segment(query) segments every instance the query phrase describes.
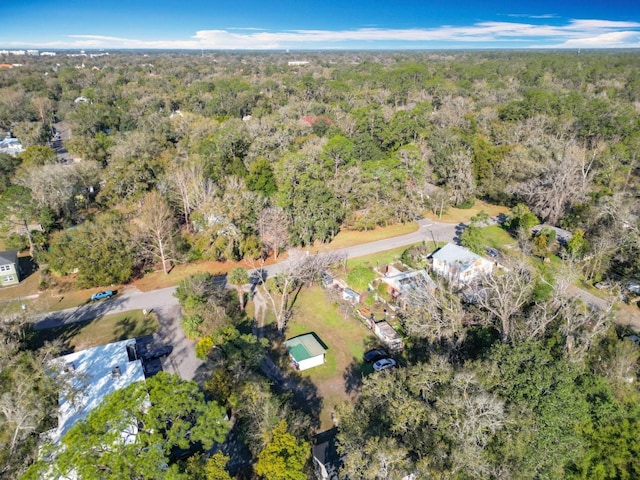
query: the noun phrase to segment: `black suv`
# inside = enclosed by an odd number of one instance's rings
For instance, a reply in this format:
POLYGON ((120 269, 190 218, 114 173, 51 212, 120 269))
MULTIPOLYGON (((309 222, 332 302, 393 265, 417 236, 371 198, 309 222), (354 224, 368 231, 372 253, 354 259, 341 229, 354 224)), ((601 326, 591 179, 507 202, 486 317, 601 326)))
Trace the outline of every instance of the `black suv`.
POLYGON ((385 351, 381 349, 373 349, 366 352, 363 357, 364 361, 368 363, 375 362, 381 359, 389 357, 388 353, 385 351))

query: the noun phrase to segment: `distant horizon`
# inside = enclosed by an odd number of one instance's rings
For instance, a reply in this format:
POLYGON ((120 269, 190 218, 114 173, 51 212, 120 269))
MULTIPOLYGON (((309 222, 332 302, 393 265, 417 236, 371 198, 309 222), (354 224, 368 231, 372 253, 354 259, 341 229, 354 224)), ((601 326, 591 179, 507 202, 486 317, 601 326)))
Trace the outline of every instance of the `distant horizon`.
POLYGON ((493 49, 521 50, 534 49, 640 49, 640 2, 613 0, 606 2, 580 2, 576 0, 543 0, 527 3, 510 0, 460 0, 454 4, 427 2, 420 0, 353 0, 347 3, 281 0, 273 3, 254 0, 237 0, 233 2, 211 2, 207 0, 188 0, 178 3, 173 0, 149 0, 97 2, 81 6, 49 0, 24 0, 3 5, 3 17, 12 20, 4 22, 0 37, 1 49, 66 50, 70 49, 155 50, 222 50, 226 51, 331 50, 480 50, 493 49))
POLYGON ((460 47, 440 48, 394 48, 360 49, 356 48, 330 49, 233 49, 197 48, 190 49, 152 48, 48 48, 22 47, 4 47, 0 44, 0 51, 20 51, 35 50, 39 52, 74 53, 116 53, 120 52, 127 53, 198 53, 273 53, 292 54, 311 53, 315 54, 328 53, 385 53, 392 52, 409 53, 432 52, 526 52, 535 53, 552 52, 565 53, 588 52, 613 52, 617 53, 624 52, 636 52, 640 47, 612 48, 527 48, 523 47, 503 48, 499 47, 467 48, 460 47))

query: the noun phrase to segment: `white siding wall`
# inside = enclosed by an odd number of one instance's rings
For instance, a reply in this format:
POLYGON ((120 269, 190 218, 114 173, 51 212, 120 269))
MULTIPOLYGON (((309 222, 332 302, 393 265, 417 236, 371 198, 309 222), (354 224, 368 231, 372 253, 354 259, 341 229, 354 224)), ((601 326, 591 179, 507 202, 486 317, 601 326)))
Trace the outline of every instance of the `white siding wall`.
POLYGON ((299 362, 298 367, 300 371, 308 369, 317 366, 322 365, 324 362, 324 354, 322 354, 299 362))

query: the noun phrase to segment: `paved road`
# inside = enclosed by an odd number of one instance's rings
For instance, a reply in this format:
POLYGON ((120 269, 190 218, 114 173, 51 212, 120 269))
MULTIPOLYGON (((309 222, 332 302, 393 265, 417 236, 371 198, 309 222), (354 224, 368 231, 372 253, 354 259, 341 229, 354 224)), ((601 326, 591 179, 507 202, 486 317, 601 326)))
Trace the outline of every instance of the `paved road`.
MULTIPOLYGON (((165 368, 179 374, 182 378, 189 379, 196 378, 203 363, 195 356, 193 343, 185 337, 180 324, 180 309, 177 299, 173 296, 175 286, 149 292, 142 292, 134 287, 126 287, 113 298, 98 302, 89 302, 78 307, 50 313, 40 318, 35 325, 36 330, 50 328, 67 324, 95 319, 110 314, 146 309, 153 312, 157 315, 161 327, 159 332, 154 335, 153 345, 170 344, 175 348, 165 361, 165 368)), ((452 241, 460 231, 460 227, 456 225, 424 220, 419 220, 419 231, 410 234, 346 248, 340 251, 349 259, 426 241, 452 241)), ((269 276, 279 272, 287 263, 280 263, 263 267, 269 276)))
POLYGON ((153 337, 150 347, 168 344, 173 346, 173 351, 163 362, 164 369, 178 374, 184 379, 193 379, 198 376, 198 371, 204 363, 195 356, 194 344, 186 338, 180 324, 181 313, 179 303, 173 295, 175 287, 166 288, 149 292, 142 292, 134 287, 126 287, 114 297, 98 302, 89 302, 78 307, 50 313, 40 319, 34 326, 36 330, 49 328, 72 323, 91 320, 109 314, 119 313, 134 310, 143 310, 152 311, 156 314, 161 328, 153 337))
MULTIPOLYGON (((195 357, 193 342, 186 339, 180 325, 181 311, 177 300, 173 295, 176 287, 171 287, 144 293, 134 287, 127 287, 114 298, 95 303, 88 303, 79 307, 50 313, 38 320, 35 329, 43 329, 76 322, 86 321, 110 314, 142 309, 153 310, 158 317, 161 327, 160 331, 154 337, 154 344, 171 344, 174 348, 166 363, 170 369, 187 379, 197 378, 202 362, 195 357)), ((418 221, 419 229, 414 233, 350 247, 339 250, 348 258, 354 258, 422 242, 457 241, 464 228, 464 224, 450 224, 423 219, 418 221)), ((576 294, 580 296, 588 303, 603 306, 603 300, 577 288, 576 294)), ((286 262, 263 267, 268 275, 274 275, 286 267, 286 262)))
MULTIPOLYGON (((143 309, 167 312, 179 304, 174 296, 175 287, 171 287, 147 292, 142 292, 134 287, 126 287, 113 298, 98 302, 89 302, 78 307, 50 313, 40 319, 35 325, 35 329, 44 329, 76 322, 84 321, 110 314, 143 309)), ((455 239, 460 230, 460 226, 451 224, 419 220, 419 231, 410 234, 346 248, 339 251, 348 258, 353 258, 380 252, 422 242, 441 241, 451 241, 455 239)), ((265 266, 264 269, 269 276, 278 273, 286 265, 286 261, 277 264, 265 266)))

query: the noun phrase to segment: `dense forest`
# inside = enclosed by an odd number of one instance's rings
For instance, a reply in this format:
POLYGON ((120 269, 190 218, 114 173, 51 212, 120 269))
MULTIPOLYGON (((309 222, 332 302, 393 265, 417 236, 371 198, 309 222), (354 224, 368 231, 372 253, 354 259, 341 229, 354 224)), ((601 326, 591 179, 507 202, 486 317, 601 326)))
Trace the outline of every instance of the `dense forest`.
MULTIPOLYGON (((335 413, 344 474, 353 479, 448 478, 635 478, 640 476, 640 398, 636 378, 640 348, 611 323, 613 312, 593 312, 568 296, 562 279, 577 275, 587 282, 625 282, 640 278, 640 59, 635 52, 451 52, 219 53, 114 53, 93 57, 32 57, 20 67, 0 70, 0 130, 11 132, 26 148, 18 157, 0 153, 0 220, 5 247, 29 252, 41 267, 42 289, 73 273, 77 288, 124 284, 151 270, 202 260, 255 260, 279 254, 290 247, 330 241, 341 229, 362 230, 415 220, 426 213, 473 206, 477 198, 513 209, 506 225, 526 253, 544 251, 547 237, 530 238, 522 227, 540 222, 570 230, 577 239, 566 251, 564 276, 533 281, 528 267, 516 267, 485 288, 496 295, 475 306, 463 305, 455 294, 415 301, 406 326, 410 343, 404 368, 362 379, 356 404, 345 404, 335 413)), ((207 381, 201 411, 235 409, 256 476, 269 479, 306 479, 305 454, 314 422, 290 397, 272 390, 256 371, 265 345, 227 324, 246 321, 227 295, 194 286, 194 282, 181 285, 196 312, 212 297, 233 322, 212 318, 208 330, 199 332, 214 345, 228 344, 230 360, 207 381)), ((53 386, 41 367, 50 350, 30 351, 23 321, 5 324, 1 358, 3 474, 12 479, 34 461, 37 436, 48 424, 53 386), (19 396, 29 399, 29 428, 15 427, 24 410, 9 408, 19 396)), ((171 468, 131 474, 131 478, 230 478, 219 455, 206 458, 207 449, 185 461, 168 449, 171 468)), ((87 470, 87 478, 125 478, 105 475, 87 470)), ((210 434, 205 443, 222 438, 221 428, 210 434)), ((83 441, 78 431, 68 445, 83 441)), ((116 402, 99 413, 117 410, 116 402)))

